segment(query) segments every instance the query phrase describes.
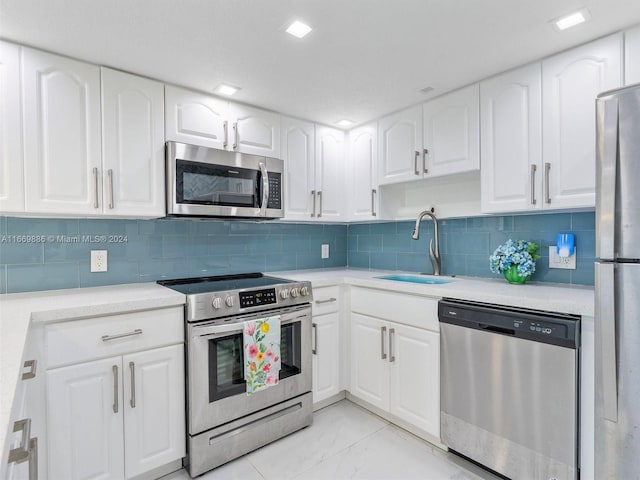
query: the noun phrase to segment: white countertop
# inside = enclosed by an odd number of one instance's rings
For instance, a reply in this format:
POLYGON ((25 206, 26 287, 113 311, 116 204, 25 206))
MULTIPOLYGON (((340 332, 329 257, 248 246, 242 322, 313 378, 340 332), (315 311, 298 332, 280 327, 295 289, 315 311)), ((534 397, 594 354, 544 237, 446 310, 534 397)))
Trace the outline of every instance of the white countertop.
POLYGON ((307 280, 312 282, 313 287, 319 287, 340 284, 352 285, 434 297, 445 297, 540 310, 589 316, 594 316, 594 287, 531 282, 523 285, 508 284, 503 278, 488 279, 473 277, 441 277, 454 281, 446 284, 430 285, 378 279, 374 277, 395 274, 406 274, 406 272, 377 271, 354 269, 326 269, 322 270, 271 272, 268 274, 294 280, 307 280))
POLYGON ((185 301, 185 295, 153 283, 142 283, 97 287, 0 295, 0 452, 3 452, 11 411, 20 373, 23 353, 29 327, 32 322, 53 322, 78 319, 151 309, 183 305, 185 301))

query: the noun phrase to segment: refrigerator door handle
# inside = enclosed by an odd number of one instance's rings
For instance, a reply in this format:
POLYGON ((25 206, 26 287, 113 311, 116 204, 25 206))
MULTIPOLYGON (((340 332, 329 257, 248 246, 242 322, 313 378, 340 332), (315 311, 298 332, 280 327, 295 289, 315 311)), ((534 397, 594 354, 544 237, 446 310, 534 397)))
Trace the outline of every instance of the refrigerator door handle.
POLYGON ((614 282, 615 270, 614 264, 608 263, 596 263, 595 275, 597 296, 595 304, 596 322, 596 340, 601 343, 595 347, 600 349, 601 354, 599 359, 601 363, 595 367, 601 369, 603 407, 605 419, 617 423, 618 417, 617 372, 616 329, 615 288, 614 282))
POLYGON ((615 259, 615 223, 616 201, 616 185, 617 165, 619 161, 618 141, 619 131, 619 106, 617 97, 598 101, 597 111, 598 148, 596 153, 598 166, 596 183, 597 199, 596 211, 598 212, 596 218, 598 234, 596 238, 596 257, 603 259, 615 259))

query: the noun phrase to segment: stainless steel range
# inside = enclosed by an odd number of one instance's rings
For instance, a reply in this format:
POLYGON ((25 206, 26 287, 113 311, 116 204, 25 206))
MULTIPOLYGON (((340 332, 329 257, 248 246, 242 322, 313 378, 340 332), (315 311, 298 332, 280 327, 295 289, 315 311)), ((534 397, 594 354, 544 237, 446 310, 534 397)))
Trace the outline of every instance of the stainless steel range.
POLYGON ((312 423, 311 364, 311 310, 312 290, 309 282, 296 282, 255 273, 236 275, 161 281, 157 283, 185 294, 187 298, 185 313, 187 357, 187 394, 188 452, 185 464, 192 478, 312 423), (243 322, 280 315, 281 331, 280 351, 281 367, 278 384, 248 396, 244 376, 243 322))

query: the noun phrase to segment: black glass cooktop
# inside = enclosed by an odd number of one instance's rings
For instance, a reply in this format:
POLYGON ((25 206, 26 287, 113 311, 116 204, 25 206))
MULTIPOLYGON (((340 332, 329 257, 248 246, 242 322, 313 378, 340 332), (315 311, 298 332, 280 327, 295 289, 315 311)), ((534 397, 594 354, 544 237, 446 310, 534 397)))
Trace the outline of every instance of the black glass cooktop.
POLYGON ((272 285, 292 283, 292 281, 275 277, 266 276, 261 273, 251 273, 247 274, 241 274, 217 276, 188 278, 171 280, 165 280, 157 281, 157 283, 177 291, 184 294, 196 294, 222 291, 239 290, 258 288, 272 285))

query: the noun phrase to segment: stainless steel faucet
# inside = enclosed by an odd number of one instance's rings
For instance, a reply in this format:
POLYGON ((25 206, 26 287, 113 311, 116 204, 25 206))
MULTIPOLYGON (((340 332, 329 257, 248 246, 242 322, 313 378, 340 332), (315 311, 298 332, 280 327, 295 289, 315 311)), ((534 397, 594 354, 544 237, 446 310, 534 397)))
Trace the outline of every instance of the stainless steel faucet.
POLYGON ((434 237, 430 240, 429 247, 429 255, 434 271, 434 275, 441 275, 441 260, 439 250, 439 239, 438 222, 436 216, 430 211, 423 211, 418 216, 412 236, 413 240, 419 240, 419 235, 421 220, 426 216, 430 217, 434 225, 434 237))

